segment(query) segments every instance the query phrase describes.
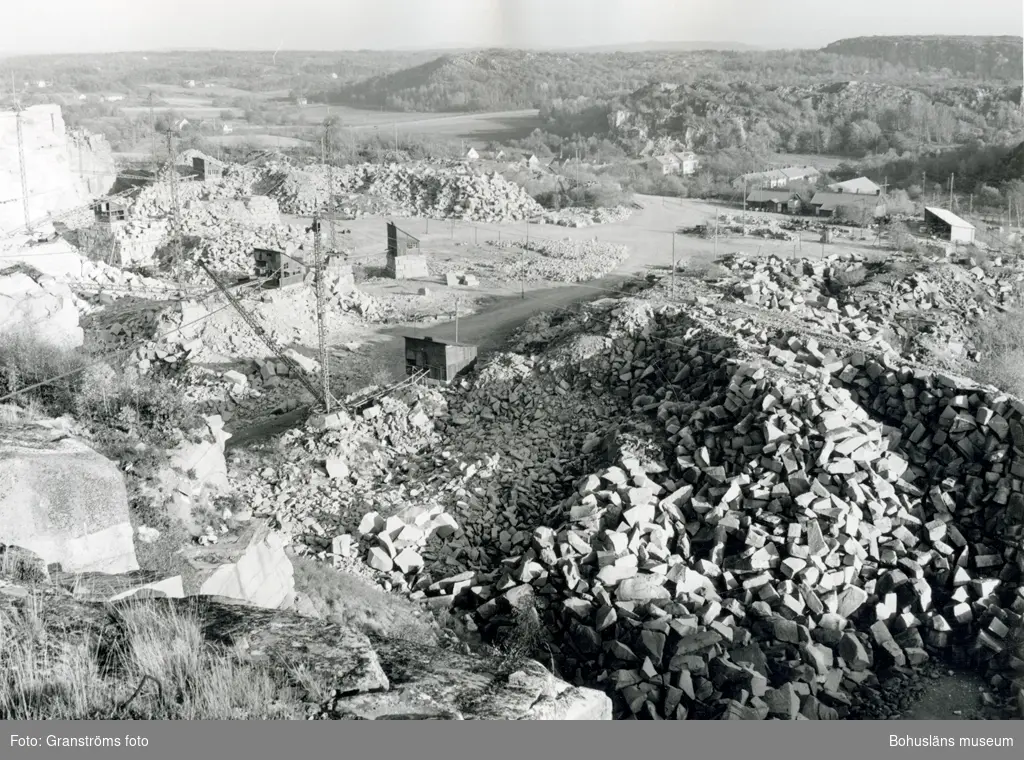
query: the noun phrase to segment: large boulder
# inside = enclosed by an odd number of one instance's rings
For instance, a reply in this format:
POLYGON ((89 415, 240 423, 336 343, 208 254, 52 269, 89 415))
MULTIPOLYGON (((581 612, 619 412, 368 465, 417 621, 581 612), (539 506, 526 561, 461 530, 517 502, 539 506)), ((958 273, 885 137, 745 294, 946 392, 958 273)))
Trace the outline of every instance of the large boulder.
POLYGON ((63 348, 81 347, 84 337, 83 331, 79 324, 79 314, 74 297, 68 286, 48 276, 39 277, 38 281, 21 272, 6 273, 0 272, 0 335, 24 333, 30 333, 34 339, 63 348))
POLYGON ((211 497, 228 492, 229 488, 225 456, 225 443, 230 436, 224 429, 223 419, 218 415, 205 418, 206 428, 202 442, 185 441, 169 451, 169 461, 159 474, 158 480, 164 493, 169 496, 173 515, 183 523, 191 527, 193 511, 197 505, 207 503, 211 497))
POLYGON ((22 547, 36 553, 48 564, 57 563, 67 572, 97 572, 118 573, 138 570, 125 483, 116 465, 81 441, 41 425, 0 429, 0 542, 22 547))
POLYGON ((294 568, 285 551, 286 540, 282 534, 271 530, 262 522, 256 521, 247 525, 237 536, 209 546, 190 546, 185 551, 185 557, 193 572, 190 590, 201 596, 221 597, 240 601, 253 606, 270 609, 285 608, 294 600, 294 568))

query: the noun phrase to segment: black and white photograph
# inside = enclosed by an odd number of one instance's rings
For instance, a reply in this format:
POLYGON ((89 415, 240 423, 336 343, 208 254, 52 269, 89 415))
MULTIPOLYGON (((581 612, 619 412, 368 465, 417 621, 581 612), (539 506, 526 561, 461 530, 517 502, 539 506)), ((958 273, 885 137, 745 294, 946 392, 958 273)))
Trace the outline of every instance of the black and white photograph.
MULTIPOLYGON (((1019 0, 862 0, 856 3, 729 0, 4 0, 0 13, 0 721, 0 758, 184 757, 183 746, 211 750, 188 725, 158 741, 151 722, 391 721, 576 721, 831 721, 875 724, 860 746, 845 732, 824 757, 1020 757, 1013 740, 1024 716, 1024 4, 1019 0)), ((597 741, 583 756, 689 752, 736 757, 725 741, 752 740, 749 751, 823 757, 774 733, 676 729, 662 750, 641 742, 670 734, 652 725, 615 750, 597 741)), ((352 725, 315 753, 348 751, 342 737, 435 737, 407 750, 424 756, 525 757, 540 728, 507 733, 479 752, 428 723, 386 733, 352 725)))

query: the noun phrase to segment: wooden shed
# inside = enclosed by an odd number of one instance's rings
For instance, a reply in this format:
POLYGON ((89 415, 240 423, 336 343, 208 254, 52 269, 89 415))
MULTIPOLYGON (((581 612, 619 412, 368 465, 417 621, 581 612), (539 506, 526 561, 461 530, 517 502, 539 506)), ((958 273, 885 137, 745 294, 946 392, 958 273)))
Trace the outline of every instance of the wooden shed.
POLYGON ((300 283, 304 280, 307 273, 307 266, 302 256, 297 253, 289 254, 278 250, 257 248, 253 250, 256 276, 262 279, 269 279, 268 285, 281 288, 300 283))
POLYGON ((474 366, 477 358, 477 346, 454 344, 437 341, 429 337, 418 337, 405 336, 406 376, 412 376, 425 371, 427 380, 446 384, 474 366))
POLYGON ((123 201, 117 200, 103 200, 96 203, 93 207, 94 214, 98 222, 107 223, 124 222, 127 215, 127 206, 123 201))
POLYGON ((389 221, 387 224, 387 251, 389 256, 416 255, 420 253, 419 248, 420 241, 415 237, 398 228, 394 223, 389 221))
POLYGON ((202 181, 213 179, 217 179, 223 176, 224 164, 215 159, 196 156, 192 159, 193 169, 202 181))

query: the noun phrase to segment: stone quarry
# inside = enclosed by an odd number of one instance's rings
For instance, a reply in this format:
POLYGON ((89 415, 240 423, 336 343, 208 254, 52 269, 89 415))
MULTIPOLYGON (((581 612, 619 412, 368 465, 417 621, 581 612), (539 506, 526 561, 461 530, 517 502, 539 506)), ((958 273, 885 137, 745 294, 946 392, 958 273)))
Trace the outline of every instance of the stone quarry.
MULTIPOLYGON (((822 719, 893 716, 930 668, 967 665, 987 675, 986 705, 1019 716, 1022 696, 1013 676, 1020 668, 1024 515, 1024 402, 941 370, 904 361, 868 327, 890 295, 864 296, 852 311, 846 296, 811 297, 808 283, 856 263, 840 260, 721 264, 732 275, 684 305, 662 288, 631 299, 604 299, 570 314, 531 320, 512 353, 497 356, 470 380, 444 394, 384 399, 355 416, 338 416, 290 439, 288 462, 247 485, 254 508, 325 560, 362 556, 387 588, 403 589, 433 605, 451 605, 484 640, 500 640, 524 613, 542 621, 562 676, 611 693, 618 718, 822 719), (801 332, 798 323, 774 324, 770 313, 791 304, 822 333, 840 333, 829 345, 801 332), (764 320, 733 308, 756 292, 773 298, 764 320), (311 454, 321 474, 303 468, 311 454)), ((997 283, 985 282, 997 301, 1005 296, 997 283)))
POLYGON ((0 206, 0 233, 5 234, 44 222, 49 215, 62 214, 111 189, 116 178, 114 159, 109 145, 104 138, 78 130, 67 130, 59 105, 32 105, 19 112, 0 110, 0 196, 4 201, 0 206))
MULTIPOLYGON (((263 291, 261 281, 232 284, 266 340, 215 294, 198 258, 226 275, 250 275, 257 246, 308 254, 313 235, 288 217, 308 215, 330 197, 341 215, 387 214, 494 224, 529 220, 550 228, 530 242, 487 233, 469 255, 498 254, 477 268, 398 255, 376 296, 348 270, 327 276, 326 307, 333 334, 371 340, 384 323, 403 323, 401 304, 431 295, 400 281, 435 277, 441 288, 479 289, 481 280, 582 283, 614 271, 630 257, 626 246, 550 235, 551 229, 621 222, 632 209, 545 211, 518 185, 460 164, 394 163, 325 168, 267 154, 206 181, 183 175, 178 187, 185 258, 169 262, 172 198, 166 182, 130 193, 124 222, 69 221, 7 236, 0 246, 12 266, 0 272, 0 338, 30 333, 59 350, 95 350, 111 363, 89 368, 90 392, 101 396, 123 376, 156 379, 203 417, 197 429, 167 432, 164 465, 128 490, 132 464, 103 457, 87 427, 4 407, 0 429, 0 608, 14 610, 42 597, 43 618, 98 621, 105 604, 156 597, 169 608, 197 602, 216 646, 246 645, 269 656, 304 645, 303 664, 335 681, 331 700, 308 705, 310 719, 417 717, 512 719, 830 719, 898 717, 932 672, 967 667, 986 679, 980 699, 992 718, 1023 715, 1024 401, 961 376, 983 358, 971 335, 977 320, 1020 306, 1024 272, 1012 258, 956 256, 940 251, 877 260, 854 253, 821 258, 726 255, 702 276, 632 285, 608 298, 530 317, 507 346, 446 387, 378 380, 312 416, 304 382, 317 381, 317 309, 312 287, 263 291), (374 638, 321 612, 296 586, 297 557, 373 583, 423 612, 439 611, 459 645, 445 648, 374 638), (139 568, 162 533, 135 513, 142 498, 189 535, 170 573, 139 568), (232 432, 268 423, 272 442, 253 449, 231 445, 232 432), (528 655, 511 669, 496 653, 532 630, 528 655)), ((37 155, 67 174, 62 149, 103 177, 103 146, 84 133, 65 138, 58 110, 50 135, 34 136, 37 155)), ((372 350, 333 340, 334 381, 371 365, 372 350)), ((727 218, 719 230, 790 242, 796 231, 770 220, 751 225, 727 218)), ((69 182, 48 212, 60 212, 110 188, 69 182)), ((35 133, 53 111, 30 112, 35 133)))

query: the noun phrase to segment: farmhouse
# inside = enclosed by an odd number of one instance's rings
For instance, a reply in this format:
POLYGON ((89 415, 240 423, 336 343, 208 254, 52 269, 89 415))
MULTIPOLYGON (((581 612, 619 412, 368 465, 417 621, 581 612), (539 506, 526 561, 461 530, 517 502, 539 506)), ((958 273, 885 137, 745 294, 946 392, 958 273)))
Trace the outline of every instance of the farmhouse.
POLYGON ((475 161, 479 159, 480 155, 475 148, 471 147, 467 152, 465 156, 466 160, 471 161, 475 161))
POLYGON ((787 190, 775 190, 757 189, 750 192, 746 198, 746 204, 748 208, 778 213, 784 213, 795 214, 800 213, 803 207, 803 201, 798 193, 787 190))
POLYGON ((685 176, 693 175, 699 167, 699 160, 696 154, 689 151, 674 153, 679 162, 681 174, 685 176))
POLYGON ((677 157, 672 154, 663 154, 652 158, 646 161, 648 168, 665 176, 680 172, 680 163, 677 157))
POLYGON ((955 243, 972 244, 975 240, 975 233, 976 229, 973 225, 947 210, 935 207, 924 207, 924 225, 930 233, 955 243))

